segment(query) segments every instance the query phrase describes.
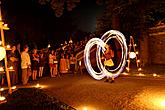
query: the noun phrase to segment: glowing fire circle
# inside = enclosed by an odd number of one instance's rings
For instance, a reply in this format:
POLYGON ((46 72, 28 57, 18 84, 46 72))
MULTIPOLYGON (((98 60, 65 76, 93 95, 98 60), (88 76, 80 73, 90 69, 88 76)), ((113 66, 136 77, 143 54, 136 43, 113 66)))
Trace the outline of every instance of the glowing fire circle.
POLYGON ((87 69, 87 70, 91 76, 97 80, 100 80, 104 78, 104 77, 108 77, 115 78, 119 75, 120 75, 125 66, 127 57, 127 49, 128 51, 127 47, 126 40, 123 34, 120 32, 116 30, 111 30, 107 32, 100 38, 102 39, 97 38, 93 38, 88 41, 85 47, 84 54, 84 62, 87 69), (119 43, 121 47, 122 53, 121 59, 119 64, 115 69, 111 70, 109 70, 105 69, 105 68, 101 62, 100 51, 102 50, 103 54, 104 53, 106 49, 105 48, 106 43, 111 39, 114 38, 119 42, 119 43), (97 45, 96 55, 96 59, 97 65, 100 71, 99 73, 95 71, 92 67, 90 60, 90 49, 95 45, 97 45))

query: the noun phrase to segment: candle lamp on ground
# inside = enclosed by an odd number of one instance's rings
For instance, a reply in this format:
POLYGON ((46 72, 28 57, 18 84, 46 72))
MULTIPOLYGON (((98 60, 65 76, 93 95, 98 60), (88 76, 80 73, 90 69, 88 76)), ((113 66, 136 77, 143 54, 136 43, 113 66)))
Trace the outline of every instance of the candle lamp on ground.
POLYGON ((0 72, 4 72, 4 68, 2 67, 0 67, 0 72))

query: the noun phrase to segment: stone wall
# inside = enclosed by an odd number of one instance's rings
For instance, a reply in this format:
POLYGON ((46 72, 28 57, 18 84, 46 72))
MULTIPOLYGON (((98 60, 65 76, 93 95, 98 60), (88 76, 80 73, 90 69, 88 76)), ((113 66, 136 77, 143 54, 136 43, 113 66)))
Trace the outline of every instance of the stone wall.
POLYGON ((149 60, 151 61, 148 61, 152 64, 165 64, 165 25, 161 25, 161 26, 154 27, 149 29, 150 34, 149 35, 148 40, 149 58, 150 58, 149 60))

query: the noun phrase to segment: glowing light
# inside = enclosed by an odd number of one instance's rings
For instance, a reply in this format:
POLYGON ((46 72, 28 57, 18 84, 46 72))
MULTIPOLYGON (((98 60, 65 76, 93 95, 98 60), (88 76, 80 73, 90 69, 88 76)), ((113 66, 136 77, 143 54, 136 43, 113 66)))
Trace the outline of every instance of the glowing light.
POLYGON ((134 44, 134 46, 137 46, 137 44, 134 44))
POLYGON ((97 38, 93 38, 87 42, 87 43, 84 50, 84 62, 87 69, 91 76, 96 79, 99 80, 105 77, 105 76, 109 77, 114 78, 121 74, 122 69, 123 70, 126 63, 127 55, 127 49, 126 40, 123 34, 118 31, 115 30, 111 30, 107 32, 100 38, 102 39, 97 38), (105 69, 105 68, 101 62, 101 56, 100 52, 102 51, 104 53, 106 44, 110 39, 114 38, 119 42, 119 43, 121 47, 122 52, 122 56, 121 61, 118 66, 114 69, 110 70, 109 68, 109 70, 105 69), (93 70, 92 65, 91 67, 90 56, 90 49, 95 45, 97 45, 96 57, 97 65, 100 71, 100 73, 97 72, 93 70), (116 71, 117 70, 119 71, 116 71))
POLYGON ((97 109, 93 106, 89 105, 85 106, 81 106, 75 108, 78 110, 100 110, 97 108, 97 109))
POLYGON ((0 21, 2 21, 2 17, 0 15, 0 21))
POLYGON ((139 54, 137 50, 136 54, 139 54))
POLYGON ((141 60, 137 60, 138 64, 140 61, 141 60))
POLYGON ((121 74, 126 75, 130 75, 128 73, 124 72, 121 74))
POLYGON ((8 27, 8 24, 4 24, 4 27, 8 27))
POLYGON ((40 88, 41 86, 40 87, 39 82, 36 86, 36 88, 40 88))
POLYGON ((127 62, 130 62, 130 60, 127 60, 127 62))
POLYGON ((7 69, 12 70, 13 70, 13 66, 11 66, 7 69))
POLYGON ((143 68, 138 68, 138 71, 141 71, 142 69, 143 68))
POLYGON ((136 95, 134 100, 132 101, 132 105, 133 103, 136 107, 140 107, 142 110, 142 108, 146 110, 165 110, 165 94, 164 94, 165 92, 164 87, 153 88, 152 86, 152 88, 148 88, 142 91, 137 95, 136 95))
POLYGON ((127 66, 126 69, 128 72, 130 70, 127 66))
POLYGON ((136 55, 135 52, 130 52, 129 55, 130 58, 133 59, 137 56, 136 55))
POLYGON ((49 49, 51 47, 49 43, 48 46, 49 49))
POLYGON ((0 67, 0 71, 3 72, 4 71, 3 67, 0 67))
POLYGON ((164 107, 165 110, 165 100, 160 100, 160 106, 164 107))
POLYGON ((0 101, 4 101, 6 98, 4 96, 0 96, 0 101))
POLYGON ((9 30, 8 25, 6 24, 4 24, 3 29, 5 30, 9 30))
POLYGON ((139 72, 138 76, 146 76, 144 74, 140 73, 139 72))
POLYGON ((152 75, 155 77, 158 75, 155 73, 152 75))
POLYGON ((6 49, 10 49, 10 45, 5 46, 8 48, 6 49))
POLYGON ((6 51, 4 47, 0 47, 0 61, 5 58, 6 54, 6 51))
POLYGON ((86 107, 84 107, 83 110, 88 110, 88 108, 86 107))
POLYGON ((0 41, 0 45, 2 45, 2 41, 0 41))
POLYGON ((13 86, 12 88, 13 90, 16 89, 16 86, 13 86))
POLYGON ((1 92, 4 91, 4 88, 1 88, 0 90, 1 92))
POLYGON ((79 66, 81 66, 81 61, 79 61, 79 66))

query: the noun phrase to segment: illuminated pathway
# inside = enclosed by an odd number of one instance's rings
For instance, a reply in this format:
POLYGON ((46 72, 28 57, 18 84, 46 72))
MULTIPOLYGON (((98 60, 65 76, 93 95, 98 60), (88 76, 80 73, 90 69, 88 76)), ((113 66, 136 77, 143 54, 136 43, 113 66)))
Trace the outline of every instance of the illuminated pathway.
POLYGON ((60 79, 59 77, 55 78, 51 78, 47 77, 40 79, 40 84, 49 85, 48 87, 43 89, 46 91, 51 95, 55 96, 55 97, 79 110, 123 110, 121 109, 130 110, 134 109, 141 110, 145 109, 152 110, 165 110, 165 78, 156 78, 129 77, 128 76, 122 77, 117 78, 114 84, 104 82, 103 80, 99 81, 94 80, 91 76, 87 75, 74 75, 70 74, 68 75, 63 75, 60 79))

